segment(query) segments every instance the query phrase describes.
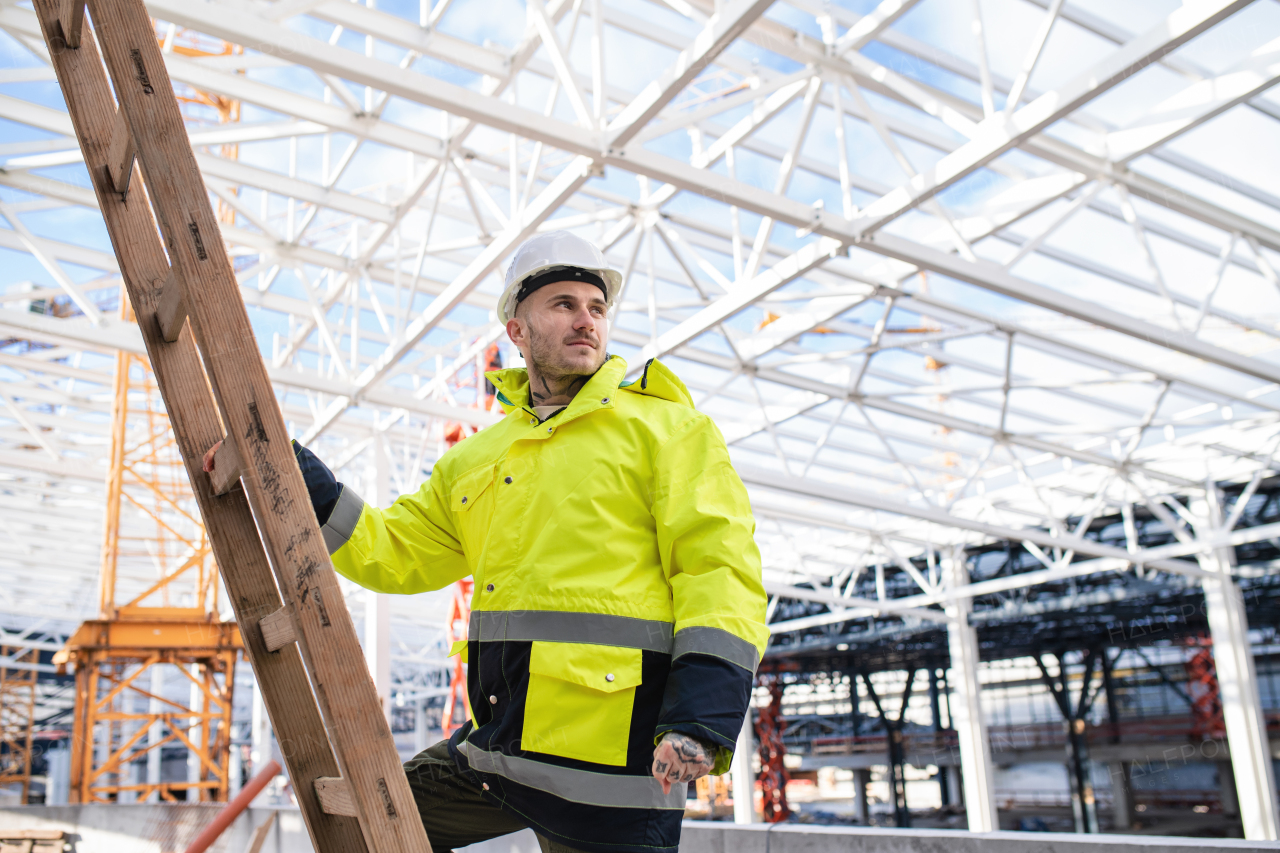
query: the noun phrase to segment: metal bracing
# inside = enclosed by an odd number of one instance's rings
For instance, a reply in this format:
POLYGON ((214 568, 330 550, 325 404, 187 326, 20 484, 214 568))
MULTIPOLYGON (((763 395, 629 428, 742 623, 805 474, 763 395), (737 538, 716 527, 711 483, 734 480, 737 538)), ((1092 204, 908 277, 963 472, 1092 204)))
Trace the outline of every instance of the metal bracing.
MULTIPOLYGON (((425 4, 426 21, 387 4, 154 0, 155 19, 244 47, 221 56, 165 55, 176 83, 243 104, 237 125, 192 119, 190 129, 278 395, 293 430, 355 482, 382 448, 397 486, 415 489, 444 450, 446 425, 494 422, 451 378, 503 333, 491 317, 502 268, 515 245, 533 231, 567 226, 598 242, 630 281, 614 320, 613 349, 636 370, 653 354, 668 360, 725 435, 757 509, 769 588, 779 599, 812 607, 772 626, 779 634, 846 622, 930 623, 974 596, 1106 575, 1174 588, 1210 575, 1213 550, 1259 542, 1275 530, 1195 523, 1207 483, 1245 483, 1271 470, 1279 430, 1280 190, 1243 140, 1266 137, 1280 117, 1270 3, 1197 0, 1170 12, 1133 11, 1125 21, 1054 0, 993 0, 982 7, 983 51, 971 39, 974 5, 883 1, 866 15, 820 1, 530 2, 525 21, 493 21, 475 0, 425 4), (938 553, 997 540, 1015 543, 1037 563, 1009 576, 954 585, 929 573, 938 553), (1090 537, 1089 519, 1129 512, 1177 529, 1159 546, 1119 546, 1090 537), (876 564, 898 577, 880 595, 852 593, 876 564), (1063 59, 1067 35, 1092 57, 1083 65, 1063 59)), ((113 318, 119 271, 99 231, 66 111, 34 87, 51 79, 33 12, 0 0, 0 30, 15 61, 0 77, 0 115, 23 131, 0 140, 0 251, 20 261, 0 292, 0 542, 0 610, 50 609, 48 590, 73 588, 89 553, 48 533, 85 528, 86 509, 102 506, 110 371, 116 352, 141 353, 138 332, 113 318)))

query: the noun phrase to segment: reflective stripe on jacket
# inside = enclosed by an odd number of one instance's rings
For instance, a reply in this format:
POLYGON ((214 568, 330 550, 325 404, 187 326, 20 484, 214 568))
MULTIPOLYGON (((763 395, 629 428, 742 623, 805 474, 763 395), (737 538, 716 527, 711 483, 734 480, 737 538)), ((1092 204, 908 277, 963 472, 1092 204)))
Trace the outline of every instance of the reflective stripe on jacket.
POLYGON ((487 374, 508 416, 455 446, 439 460, 428 482, 384 511, 368 507, 350 489, 342 489, 323 527, 336 570, 364 587, 387 593, 413 593, 441 588, 470 574, 475 581, 468 647, 472 720, 450 742, 456 758, 487 785, 487 795, 544 834, 588 851, 675 851, 685 799, 683 784, 665 796, 650 771, 654 741, 667 731, 685 732, 717 747, 715 773, 726 772, 746 710, 755 669, 768 641, 760 560, 748 498, 730 462, 723 438, 709 417, 696 411, 685 387, 663 364, 650 361, 641 379, 625 383, 626 363, 612 356, 563 411, 542 423, 529 407, 527 372, 521 368, 487 374))

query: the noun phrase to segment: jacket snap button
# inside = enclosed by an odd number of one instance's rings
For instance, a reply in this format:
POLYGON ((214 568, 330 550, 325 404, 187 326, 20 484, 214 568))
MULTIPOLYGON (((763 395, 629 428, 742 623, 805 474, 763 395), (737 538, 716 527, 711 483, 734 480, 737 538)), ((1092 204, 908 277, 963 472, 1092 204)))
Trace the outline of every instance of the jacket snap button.
POLYGON ((538 421, 535 417, 530 420, 531 425, 535 425, 539 422, 538 421))
POLYGON ((606 397, 601 400, 601 404, 607 405, 610 401, 610 397, 606 397))
POLYGON ((490 703, 496 705, 498 701, 498 699, 496 695, 491 695, 489 698, 490 703))
POLYGON ((510 484, 513 482, 513 478, 509 476, 506 476, 504 480, 505 484, 510 484))
POLYGON ((548 433, 550 433, 553 431, 553 427, 548 427, 547 430, 548 433))
POLYGON ((487 791, 488 789, 489 791, 490 787, 488 783, 483 783, 482 785, 483 789, 487 791))
POLYGON ((486 586, 486 591, 490 592, 494 591, 495 586, 491 583, 486 586))
POLYGON ((606 675, 606 681, 608 682, 612 682, 616 679, 615 678, 614 674, 610 673, 606 675))
POLYGON ((461 500, 461 504, 466 504, 468 500, 467 496, 463 496, 461 500))

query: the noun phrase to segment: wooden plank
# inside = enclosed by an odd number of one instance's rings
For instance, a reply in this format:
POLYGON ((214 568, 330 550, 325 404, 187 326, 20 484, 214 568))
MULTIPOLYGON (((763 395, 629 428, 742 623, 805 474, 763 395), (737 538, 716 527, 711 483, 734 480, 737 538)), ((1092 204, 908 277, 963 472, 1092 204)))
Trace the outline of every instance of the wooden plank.
POLYGON ((238 486, 241 474, 242 464, 236 451, 234 443, 223 441, 214 455, 214 470, 208 474, 211 487, 215 495, 221 496, 228 493, 238 486))
POLYGON ((21 840, 61 840, 65 838, 65 831, 49 829, 0 829, 0 840, 10 841, 21 840))
POLYGON ((184 288, 176 270, 171 268, 162 288, 157 307, 157 320, 162 340, 171 343, 177 341, 186 322, 187 311, 184 288))
POLYGON ((315 780, 314 785, 318 797, 324 810, 329 814, 342 815, 357 815, 356 806, 347 780, 340 778, 320 778, 315 780))
POLYGON ((86 0, 61 0, 59 12, 60 37, 67 47, 73 49, 78 49, 81 45, 86 0))
POLYGON ((89 0, 94 25, 106 36, 100 40, 106 65, 137 145, 139 162, 169 254, 185 285, 189 322, 230 439, 244 463, 241 479, 285 603, 293 615, 298 639, 334 749, 341 775, 348 781, 369 846, 380 853, 420 853, 431 850, 398 755, 326 549, 229 260, 184 126, 150 18, 142 0, 89 0))
POLYGON ((117 193, 127 194, 135 160, 136 150, 132 136, 123 113, 117 109, 108 150, 107 170, 111 184, 117 193))
POLYGON ((266 820, 256 828, 250 845, 246 853, 261 853, 268 834, 274 825, 278 815, 278 811, 272 811, 266 820))
POLYGON ((291 616, 286 609, 282 609, 263 617, 259 622, 259 627, 263 637, 263 641, 268 651, 275 652, 287 645, 296 641, 296 635, 291 616))
MULTIPOLYGON (((283 606, 243 490, 216 498, 201 468, 201 454, 224 434, 191 333, 183 334, 176 344, 162 342, 154 316, 160 288, 170 267, 143 192, 124 200, 107 183, 105 170, 115 107, 94 38, 85 38, 79 51, 51 50, 51 56, 86 163, 169 416, 232 605, 240 625, 254 625, 259 618, 283 606)), ((357 820, 325 814, 312 792, 312 779, 339 774, 298 648, 290 646, 273 655, 267 652, 257 631, 241 632, 316 853, 359 853, 368 849, 357 820)), ((33 0, 47 42, 59 36, 59 0, 33 0)))

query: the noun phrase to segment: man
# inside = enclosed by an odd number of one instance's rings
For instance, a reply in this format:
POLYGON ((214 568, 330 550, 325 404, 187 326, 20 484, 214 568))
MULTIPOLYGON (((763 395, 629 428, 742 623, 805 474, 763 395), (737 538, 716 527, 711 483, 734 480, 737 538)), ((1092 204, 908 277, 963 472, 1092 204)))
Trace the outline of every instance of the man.
POLYGON ((487 374, 508 417, 456 445, 438 461, 428 482, 384 511, 367 505, 300 445, 297 454, 337 572, 378 592, 409 594, 438 589, 472 574, 475 582, 467 653, 470 720, 450 738, 407 762, 406 771, 435 853, 532 827, 544 850, 649 853, 677 850, 688 782, 709 773, 726 773, 747 708, 756 664, 768 641, 760 561, 748 499, 713 421, 695 410, 684 384, 657 361, 650 361, 637 381, 627 381, 623 359, 607 355, 608 313, 622 282, 595 247, 568 232, 551 232, 530 239, 516 251, 497 313, 528 367, 487 374))

